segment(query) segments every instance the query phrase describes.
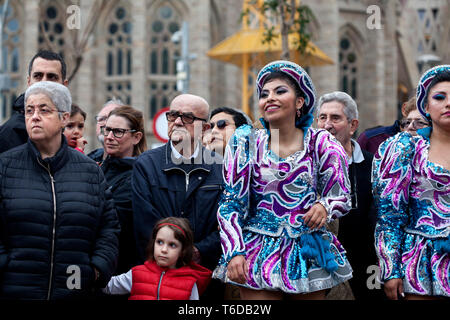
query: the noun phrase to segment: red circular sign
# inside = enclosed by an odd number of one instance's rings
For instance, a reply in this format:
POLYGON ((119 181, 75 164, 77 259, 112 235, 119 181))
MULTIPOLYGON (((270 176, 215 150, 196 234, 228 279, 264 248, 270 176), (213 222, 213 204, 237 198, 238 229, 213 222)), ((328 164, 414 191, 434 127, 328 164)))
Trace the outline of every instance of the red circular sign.
POLYGON ((169 141, 168 132, 168 125, 165 113, 169 111, 170 109, 169 107, 165 107, 157 112, 153 119, 153 132, 156 138, 161 141, 165 143, 169 141))

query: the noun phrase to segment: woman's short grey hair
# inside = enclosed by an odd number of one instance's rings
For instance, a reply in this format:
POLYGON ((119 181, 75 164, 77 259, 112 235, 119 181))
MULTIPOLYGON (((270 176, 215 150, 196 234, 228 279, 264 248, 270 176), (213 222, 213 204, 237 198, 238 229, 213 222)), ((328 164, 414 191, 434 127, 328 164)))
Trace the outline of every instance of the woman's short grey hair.
POLYGON ((54 104, 58 111, 63 112, 69 112, 69 114, 71 110, 72 100, 71 95, 69 89, 65 86, 59 83, 50 81, 41 81, 35 83, 28 88, 25 93, 25 106, 29 96, 37 94, 43 94, 47 96, 54 104))
POLYGON ((326 103, 335 101, 340 103, 344 106, 343 111, 349 121, 354 119, 358 119, 359 115, 356 102, 354 100, 351 96, 344 92, 338 91, 334 91, 336 92, 328 93, 323 95, 319 98, 317 112, 317 117, 319 116, 321 107, 324 103, 326 103))

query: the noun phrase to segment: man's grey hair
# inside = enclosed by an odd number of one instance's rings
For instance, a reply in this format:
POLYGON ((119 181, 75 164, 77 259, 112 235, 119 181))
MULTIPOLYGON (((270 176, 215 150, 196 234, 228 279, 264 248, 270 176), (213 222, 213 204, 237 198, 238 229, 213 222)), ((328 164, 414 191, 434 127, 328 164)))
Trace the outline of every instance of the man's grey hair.
POLYGON ((320 115, 321 106, 325 103, 331 102, 335 101, 340 103, 344 106, 343 111, 349 121, 354 119, 358 119, 359 115, 356 102, 354 100, 351 96, 344 92, 338 91, 333 92, 329 93, 323 95, 319 98, 317 111, 316 112, 316 118, 320 115))
POLYGON ((63 112, 70 112, 71 110, 72 100, 70 92, 68 88, 62 84, 50 81, 39 81, 28 87, 25 93, 25 108, 26 106, 26 102, 29 96, 37 94, 43 94, 47 96, 54 104, 58 111, 63 112))
POLYGON ((124 106, 126 105, 123 101, 118 98, 113 97, 113 98, 107 101, 102 107, 102 109, 111 104, 114 104, 120 106, 124 106))

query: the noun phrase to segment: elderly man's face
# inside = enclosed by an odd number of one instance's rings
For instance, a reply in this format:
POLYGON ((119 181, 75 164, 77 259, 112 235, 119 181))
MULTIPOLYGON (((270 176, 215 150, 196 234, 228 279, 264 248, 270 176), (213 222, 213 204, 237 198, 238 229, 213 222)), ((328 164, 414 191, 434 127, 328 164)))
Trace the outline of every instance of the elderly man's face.
POLYGON ((357 128, 358 120, 354 119, 351 122, 344 113, 344 106, 339 102, 335 101, 331 101, 322 104, 318 117, 317 122, 319 128, 325 129, 335 136, 338 141, 344 146, 351 138, 357 128))
POLYGON ((101 126, 105 126, 109 113, 120 106, 121 105, 113 104, 115 103, 111 103, 102 108, 96 117, 96 134, 99 141, 103 144, 104 142, 104 137, 102 133, 101 132, 101 126))
POLYGON ((30 138, 33 142, 41 144, 44 143, 52 143, 52 141, 56 141, 67 121, 69 117, 69 113, 63 113, 60 117, 56 107, 49 97, 44 94, 41 93, 30 95, 25 103, 25 119, 27 132, 30 138))
POLYGON ((51 81, 66 85, 67 87, 68 82, 66 79, 62 79, 62 70, 61 64, 59 60, 48 60, 38 57, 33 62, 31 72, 27 79, 28 87, 37 82, 44 81, 51 81))
MULTIPOLYGON (((197 119, 190 123, 183 122, 182 117, 178 117, 173 121, 168 121, 168 136, 175 145, 181 142, 187 143, 188 141, 192 146, 202 135, 204 130, 209 128, 205 121, 197 119)), ((186 97, 175 99, 170 106, 170 112, 175 112, 179 114, 193 115, 194 117, 204 119, 206 120, 208 116, 208 109, 196 99, 193 97, 186 96, 186 97)))

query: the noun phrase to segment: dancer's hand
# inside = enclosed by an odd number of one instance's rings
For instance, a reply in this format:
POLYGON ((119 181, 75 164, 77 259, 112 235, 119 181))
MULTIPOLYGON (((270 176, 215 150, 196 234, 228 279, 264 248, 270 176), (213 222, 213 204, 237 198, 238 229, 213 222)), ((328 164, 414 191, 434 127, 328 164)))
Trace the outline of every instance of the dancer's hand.
POLYGON ((245 256, 241 255, 236 255, 238 256, 233 257, 228 264, 227 271, 227 275, 229 279, 235 282, 240 283, 245 283, 247 279, 248 269, 248 265, 246 261, 245 256))
POLYGON ((385 282, 384 286, 384 290, 387 297, 391 300, 398 300, 398 295, 399 295, 404 298, 403 286, 403 282, 402 279, 395 278, 385 282))
POLYGON ((304 222, 308 227, 312 229, 316 228, 318 229, 325 225, 327 217, 327 212, 325 208, 322 204, 318 203, 315 203, 308 211, 303 218, 304 222))

